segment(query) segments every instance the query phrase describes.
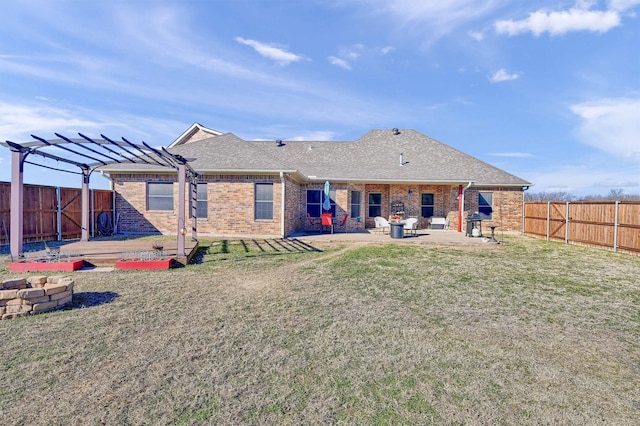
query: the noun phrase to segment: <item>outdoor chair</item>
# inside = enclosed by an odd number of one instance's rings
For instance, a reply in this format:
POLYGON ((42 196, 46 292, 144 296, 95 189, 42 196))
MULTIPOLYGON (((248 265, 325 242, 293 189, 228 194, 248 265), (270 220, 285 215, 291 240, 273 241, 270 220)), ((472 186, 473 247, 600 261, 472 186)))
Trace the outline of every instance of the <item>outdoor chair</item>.
POLYGON ((403 230, 405 234, 407 234, 417 236, 417 231, 418 219, 416 218, 409 218, 404 221, 403 230))
POLYGON ((319 224, 318 230, 322 231, 321 222, 318 220, 317 222, 308 212, 307 214, 307 219, 311 228, 311 229, 315 229, 319 224))
POLYGON ((431 229, 444 229, 444 230, 448 229, 449 222, 449 218, 441 217, 433 217, 429 219, 429 224, 431 229))
POLYGON ((375 228, 378 229, 378 228, 382 229, 383 234, 385 234, 385 229, 389 230, 390 232, 390 225, 388 221, 382 217, 381 216, 377 216, 375 217, 374 218, 375 228))
POLYGON ((343 218, 339 224, 336 224, 336 227, 340 228, 340 227, 344 228, 344 232, 347 233, 348 231, 347 227, 348 217, 349 217, 348 214, 345 214, 343 218))

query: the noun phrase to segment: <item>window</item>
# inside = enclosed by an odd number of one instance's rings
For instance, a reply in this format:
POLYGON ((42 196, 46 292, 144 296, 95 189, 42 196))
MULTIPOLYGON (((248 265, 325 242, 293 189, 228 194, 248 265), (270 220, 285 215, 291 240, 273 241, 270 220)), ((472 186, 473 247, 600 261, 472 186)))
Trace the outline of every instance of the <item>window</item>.
POLYGON ((368 216, 371 217, 382 216, 382 193, 369 193, 369 199, 368 216))
POLYGON ((196 204, 196 218, 208 218, 208 200, 207 183, 197 183, 196 204))
POLYGON ((491 220, 493 211, 492 206, 492 202, 493 194, 490 192, 480 192, 478 200, 478 212, 483 220, 491 220))
MULTIPOLYGON (((320 217, 322 212, 325 212, 322 207, 324 199, 324 190, 307 190, 306 201, 306 210, 308 214, 312 217, 320 217)), ((335 191, 331 189, 330 194, 330 208, 329 212, 335 217, 335 213, 336 207, 334 199, 335 197, 335 191)))
POLYGON ((361 191, 351 191, 350 210, 350 217, 353 218, 357 218, 361 216, 361 191))
POLYGON ((169 182, 147 182, 147 210, 171 211, 174 207, 173 200, 173 183, 169 182))
POLYGON ((430 193, 421 193, 421 217, 428 218, 434 216, 434 198, 435 200, 434 194, 430 193))
POLYGON ((255 219, 273 219, 273 183, 255 183, 255 219))
POLYGON ((306 195, 306 209, 307 213, 312 217, 320 217, 321 213, 322 197, 322 190, 307 190, 306 195))

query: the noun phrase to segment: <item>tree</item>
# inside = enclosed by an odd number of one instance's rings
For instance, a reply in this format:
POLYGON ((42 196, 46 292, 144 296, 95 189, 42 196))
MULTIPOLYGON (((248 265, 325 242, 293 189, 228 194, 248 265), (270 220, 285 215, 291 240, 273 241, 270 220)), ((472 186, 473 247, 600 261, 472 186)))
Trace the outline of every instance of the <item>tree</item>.
POLYGON ((533 193, 525 192, 524 197, 525 202, 564 202, 587 201, 600 201, 604 202, 625 201, 640 201, 640 195, 634 194, 625 194, 624 188, 616 188, 615 189, 611 189, 607 195, 588 195, 579 197, 567 192, 545 192, 533 193))
POLYGON ((535 193, 525 192, 524 197, 525 202, 561 202, 576 201, 577 197, 570 193, 566 192, 543 192, 535 193))

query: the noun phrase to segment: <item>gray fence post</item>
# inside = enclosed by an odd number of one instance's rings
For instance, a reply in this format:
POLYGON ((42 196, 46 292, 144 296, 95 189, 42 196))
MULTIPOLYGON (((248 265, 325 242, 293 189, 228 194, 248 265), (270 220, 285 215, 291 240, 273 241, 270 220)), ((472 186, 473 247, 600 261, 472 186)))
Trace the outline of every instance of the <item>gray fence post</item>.
POLYGON ((62 219, 61 192, 61 187, 56 187, 56 208, 57 230, 57 240, 60 241, 62 240, 62 219))
POLYGON ((613 251, 617 253, 618 244, 618 240, 619 218, 619 201, 615 201, 614 228, 614 232, 613 251))
POLYGON ((550 202, 547 202, 547 209, 546 228, 546 240, 549 241, 550 239, 550 202))
POLYGON ((565 243, 568 244, 569 242, 569 222, 570 222, 569 218, 570 202, 566 202, 565 222, 565 243))

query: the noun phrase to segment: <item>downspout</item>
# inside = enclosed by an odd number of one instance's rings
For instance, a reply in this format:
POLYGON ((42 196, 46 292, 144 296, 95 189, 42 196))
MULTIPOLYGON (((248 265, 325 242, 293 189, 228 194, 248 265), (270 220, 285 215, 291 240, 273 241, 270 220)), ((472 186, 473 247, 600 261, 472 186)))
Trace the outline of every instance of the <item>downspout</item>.
POLYGON ((285 185, 284 174, 281 170, 280 172, 281 186, 281 238, 285 238, 285 185))
POLYGON ((464 195, 466 190, 472 185, 472 181, 469 181, 466 187, 463 188, 463 186, 459 184, 458 193, 458 232, 462 232, 463 213, 464 209, 464 195))
POLYGON ((526 233, 526 208, 525 195, 525 191, 529 189, 529 187, 528 186, 523 188, 522 195, 522 230, 521 235, 525 235, 526 233))
POLYGON ((111 222, 113 229, 113 235, 117 234, 117 229, 116 224, 117 226, 116 213, 116 202, 115 185, 113 180, 109 174, 101 170, 100 173, 103 177, 109 181, 109 186, 112 193, 112 213, 111 222))

